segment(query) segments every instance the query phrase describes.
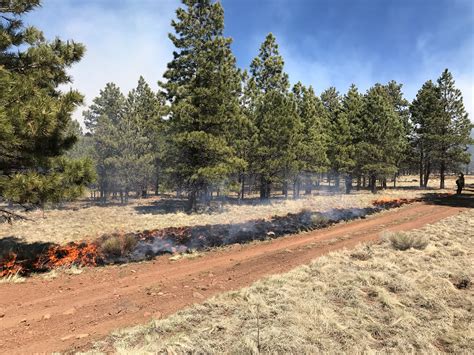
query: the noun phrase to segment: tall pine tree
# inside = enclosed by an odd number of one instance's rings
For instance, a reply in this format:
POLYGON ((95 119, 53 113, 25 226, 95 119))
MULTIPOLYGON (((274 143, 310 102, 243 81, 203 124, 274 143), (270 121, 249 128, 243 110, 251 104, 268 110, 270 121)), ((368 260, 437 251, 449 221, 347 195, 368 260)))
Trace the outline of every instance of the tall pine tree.
POLYGON ((384 86, 387 92, 395 111, 403 125, 405 138, 403 141, 403 149, 397 161, 397 171, 394 177, 394 188, 396 185, 396 179, 397 175, 401 169, 409 167, 413 160, 413 154, 412 147, 409 143, 413 129, 410 119, 409 101, 403 97, 402 85, 393 80, 392 80, 384 86))
POLYGON ((250 67, 251 79, 254 84, 253 103, 253 121, 257 131, 257 138, 253 163, 260 178, 260 198, 267 200, 270 196, 272 184, 279 182, 283 183, 283 192, 286 196, 288 191, 287 183, 298 169, 297 156, 297 149, 298 135, 302 128, 301 122, 298 116, 295 100, 290 97, 288 76, 284 71, 284 62, 279 52, 275 37, 270 32, 260 47, 259 55, 253 60, 250 67))
POLYGON ((451 73, 446 69, 435 84, 431 81, 427 81, 419 91, 410 108, 414 127, 414 135, 412 140, 418 156, 418 162, 420 174, 420 186, 427 186, 430 174, 436 168, 440 174, 440 188, 445 188, 445 176, 448 171, 460 171, 462 165, 469 163, 470 157, 467 151, 468 145, 472 143, 470 136, 472 125, 465 110, 460 90, 455 87, 455 83, 451 73))
POLYGON ((220 3, 209 0, 182 0, 185 7, 177 10, 177 20, 172 21, 176 34, 169 34, 170 38, 177 50, 164 75, 166 82, 161 83, 167 98, 171 103, 169 118, 169 148, 167 156, 170 175, 174 184, 187 190, 189 194, 189 209, 196 209, 199 194, 207 200, 211 186, 225 182, 231 174, 240 170, 245 163, 242 159, 238 158, 231 143, 242 116, 239 105, 239 95, 241 88, 240 74, 235 65, 235 59, 230 49, 231 39, 224 37, 224 12, 220 3))
POLYGON ((331 172, 334 176, 336 189, 338 190, 340 186, 340 178, 341 174, 347 173, 350 168, 353 164, 351 150, 351 133, 348 118, 342 111, 342 105, 341 98, 338 91, 333 86, 321 93, 321 100, 325 108, 326 113, 327 127, 329 139, 328 148, 327 152, 330 163, 331 172))
POLYGON ((342 99, 341 116, 342 127, 347 124, 349 128, 349 133, 345 133, 338 143, 342 145, 341 149, 344 153, 344 159, 340 161, 340 169, 346 173, 345 179, 346 193, 350 193, 352 186, 352 180, 355 175, 357 178, 357 187, 360 188, 361 182, 362 170, 356 150, 356 145, 362 141, 365 128, 362 123, 363 96, 359 93, 355 84, 352 84, 347 92, 342 99))
POLYGON ((464 106, 461 91, 455 87, 455 82, 451 73, 446 68, 437 81, 443 113, 441 117, 439 134, 437 138, 439 144, 437 148, 437 162, 439 166, 440 178, 440 188, 445 188, 445 175, 447 171, 460 170, 460 165, 469 163, 470 157, 467 151, 468 145, 473 142, 470 138, 471 130, 473 126, 470 121, 464 106))
POLYGON ((145 195, 149 184, 153 181, 155 194, 158 194, 160 184, 164 179, 164 165, 165 137, 166 121, 162 118, 166 115, 167 111, 163 96, 159 94, 155 94, 142 76, 140 76, 137 87, 129 92, 125 106, 126 116, 134 117, 135 123, 135 134, 139 136, 144 148, 141 154, 150 156, 152 160, 152 171, 143 176, 143 190, 145 195), (148 144, 150 148, 144 149, 148 144))
POLYGON ((418 92, 410 107, 411 117, 414 127, 412 138, 412 144, 417 156, 419 172, 419 181, 420 187, 427 187, 430 175, 435 164, 436 151, 439 144, 437 137, 438 137, 442 126, 441 121, 443 114, 443 108, 441 104, 439 88, 430 80, 423 84, 422 88, 418 92))
POLYGON ((361 118, 361 123, 365 129, 361 141, 357 146, 357 153, 359 156, 362 171, 369 176, 370 185, 372 192, 376 193, 376 182, 378 178, 382 179, 395 173, 397 169, 397 159, 403 149, 404 141, 404 130, 403 123, 393 107, 391 99, 383 85, 377 84, 369 89, 364 98, 364 105, 361 118))
MULTIPOLYGON (((328 140, 328 136, 324 129, 325 123, 324 107, 311 86, 308 89, 299 82, 292 89, 297 105, 297 110, 302 126, 302 130, 300 134, 300 139, 297 146, 297 159, 299 163, 298 173, 302 173, 302 177, 304 181, 305 194, 311 194, 315 174, 320 173, 326 168, 329 163, 326 153, 328 140)), ((296 182, 295 197, 299 194, 299 176, 296 182)))

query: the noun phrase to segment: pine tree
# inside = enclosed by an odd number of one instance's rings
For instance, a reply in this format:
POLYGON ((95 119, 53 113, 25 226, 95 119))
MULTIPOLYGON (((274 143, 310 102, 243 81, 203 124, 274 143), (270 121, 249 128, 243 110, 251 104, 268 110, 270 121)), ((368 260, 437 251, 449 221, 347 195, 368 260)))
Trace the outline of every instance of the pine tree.
POLYGON ((70 132, 71 114, 78 104, 82 104, 82 96, 76 91, 61 92, 57 87, 72 82, 66 70, 80 60, 85 50, 83 45, 70 41, 65 42, 59 39, 49 42, 38 28, 24 26, 22 17, 40 5, 38 0, 2 2, 0 6, 0 197, 18 203, 44 206, 46 202, 57 202, 64 199, 71 199, 81 194, 83 187, 93 179, 93 172, 89 161, 70 161, 61 156, 77 142, 76 136, 70 132))
POLYGON ((141 123, 140 118, 135 111, 129 111, 124 116, 111 131, 114 145, 114 154, 108 158, 107 162, 114 173, 113 177, 115 184, 115 188, 119 191, 123 201, 128 201, 129 192, 135 191, 138 196, 145 196, 153 169, 154 155, 152 151, 152 145, 148 137, 146 136, 144 127, 141 123))
POLYGON ((396 163, 399 155, 403 149, 404 139, 404 129, 403 124, 393 107, 391 99, 383 85, 377 84, 374 87, 370 88, 364 98, 364 106, 362 111, 361 122, 365 128, 362 140, 357 146, 357 151, 361 164, 362 171, 368 175, 372 192, 376 193, 376 184, 377 178, 383 178, 395 173, 397 169, 396 163))
POLYGON ((341 114, 344 118, 341 122, 349 124, 349 134, 345 134, 345 139, 341 139, 340 143, 344 146, 343 150, 347 158, 343 161, 342 170, 346 172, 346 179, 345 183, 346 187, 346 193, 350 193, 352 186, 352 180, 355 175, 357 178, 357 187, 360 188, 361 182, 362 168, 357 156, 356 147, 363 139, 364 132, 365 128, 362 123, 363 97, 359 92, 355 84, 352 84, 342 100, 341 114))
POLYGON ((98 178, 97 180, 100 198, 102 202, 106 202, 108 196, 111 192, 115 192, 118 190, 115 178, 117 172, 113 170, 112 159, 118 150, 116 138, 120 135, 117 131, 117 126, 105 115, 99 117, 92 136, 94 148, 94 159, 98 178))
POLYGON ((231 39, 224 37, 224 12, 221 4, 210 0, 182 0, 185 7, 177 10, 177 20, 171 23, 177 33, 168 35, 177 49, 164 75, 167 81, 161 84, 171 105, 169 119, 169 133, 170 137, 168 155, 169 173, 175 185, 189 191, 189 209, 195 209, 199 193, 208 200, 210 186, 224 183, 231 174, 241 169, 245 162, 238 158, 235 151, 230 143, 242 117, 239 105, 239 98, 241 87, 240 73, 235 66, 235 59, 230 49, 231 39))
POLYGON ((419 159, 420 181, 420 186, 426 187, 432 170, 438 168, 440 173, 440 188, 445 188, 445 175, 447 171, 460 171, 462 164, 467 164, 470 158, 467 149, 471 142, 470 135, 472 125, 464 108, 461 92, 454 85, 454 80, 451 73, 446 69, 437 81, 437 85, 428 80, 419 91, 411 106, 412 119, 415 126, 413 141, 419 159))
POLYGON ((451 73, 446 68, 437 81, 439 89, 441 103, 443 110, 443 114, 440 121, 441 126, 437 140, 439 144, 436 151, 438 153, 436 158, 439 166, 440 176, 440 188, 445 188, 445 175, 448 170, 460 170, 460 164, 468 164, 470 159, 469 154, 467 151, 468 145, 472 142, 470 138, 470 133, 473 126, 464 107, 461 91, 455 87, 455 82, 451 73))
POLYGON ((255 123, 255 101, 257 93, 254 77, 249 77, 247 70, 243 71, 241 76, 242 84, 242 92, 240 96, 240 105, 243 116, 243 118, 241 126, 233 141, 237 155, 241 159, 246 162, 239 173, 238 180, 237 180, 240 185, 239 192, 239 198, 244 200, 245 189, 245 185, 255 173, 256 168, 255 164, 255 152, 254 148, 257 146, 258 132, 255 123))
POLYGON ((348 118, 342 111, 341 97, 334 87, 330 87, 321 94, 321 100, 325 109, 329 140, 327 153, 330 163, 331 172, 334 173, 336 189, 339 189, 340 183, 340 175, 347 172, 353 164, 351 157, 351 133, 348 118))
MULTIPOLYGON (((298 172, 302 172, 305 180, 305 194, 311 194, 314 174, 322 172, 325 167, 329 164, 326 154, 328 138, 324 129, 324 107, 311 86, 308 89, 299 82, 292 89, 297 105, 297 110, 302 126, 301 138, 296 146, 297 152, 297 159, 300 164, 298 168, 298 172)), ((298 185, 295 192, 296 197, 299 193, 299 186, 298 185)), ((299 179, 296 183, 299 185, 299 179)))
POLYGON ((404 98, 402 90, 402 85, 393 80, 384 86, 388 94, 394 109, 403 125, 405 138, 403 141, 404 146, 396 164, 398 169, 394 177, 394 187, 396 183, 396 175, 400 169, 409 167, 412 163, 413 159, 413 150, 411 145, 409 144, 413 130, 410 119, 409 101, 404 98))
POLYGON ((255 171, 260 177, 260 198, 269 199, 272 183, 283 182, 283 192, 286 196, 288 191, 287 184, 289 179, 295 176, 298 170, 297 153, 297 144, 299 135, 302 129, 302 124, 298 116, 295 100, 288 93, 289 85, 288 76, 284 71, 284 62, 279 52, 275 37, 270 32, 260 47, 259 55, 253 60, 250 67, 251 79, 254 84, 252 102, 254 109, 253 122, 257 132, 257 138, 253 163, 255 167, 255 171))
POLYGON ((289 81, 288 76, 284 71, 284 61, 282 56, 280 55, 275 36, 270 32, 266 37, 260 48, 258 57, 254 58, 250 66, 250 72, 255 81, 256 87, 260 93, 265 94, 274 91, 281 93, 286 94, 289 88, 289 81))
POLYGON ((100 118, 100 117, 105 115, 111 120, 113 124, 117 124, 123 115, 125 107, 125 97, 120 90, 120 88, 113 83, 107 83, 104 89, 100 91, 99 95, 93 99, 93 103, 89 108, 89 109, 83 112, 84 122, 87 129, 93 134, 100 118))
POLYGON ((116 192, 120 190, 120 184, 118 179, 117 172, 114 168, 114 155, 118 154, 118 145, 121 135, 119 124, 123 120, 125 113, 125 97, 118 86, 113 83, 107 83, 103 90, 101 90, 98 96, 93 99, 93 104, 83 114, 86 125, 92 133, 94 144, 94 157, 98 178, 98 184, 100 197, 104 203, 110 192, 116 192))
POLYGON ((155 194, 158 194, 160 182, 164 179, 163 173, 164 167, 163 168, 165 133, 165 122, 163 118, 167 112, 163 96, 155 94, 142 76, 140 76, 137 87, 131 91, 128 95, 126 103, 126 115, 135 117, 137 133, 145 145, 151 145, 148 151, 144 150, 143 154, 152 154, 153 166, 153 172, 146 176, 143 176, 143 187, 145 192, 153 177, 154 183, 155 194), (147 144, 142 140, 146 138, 147 144))
POLYGON ((439 145, 438 143, 439 129, 443 126, 440 124, 443 116, 443 108, 441 104, 439 88, 430 80, 423 84, 422 88, 418 92, 410 107, 411 116, 414 127, 414 133, 412 139, 414 149, 418 158, 418 162, 420 179, 420 187, 427 187, 430 174, 435 164, 434 160, 436 156, 435 151, 439 145))

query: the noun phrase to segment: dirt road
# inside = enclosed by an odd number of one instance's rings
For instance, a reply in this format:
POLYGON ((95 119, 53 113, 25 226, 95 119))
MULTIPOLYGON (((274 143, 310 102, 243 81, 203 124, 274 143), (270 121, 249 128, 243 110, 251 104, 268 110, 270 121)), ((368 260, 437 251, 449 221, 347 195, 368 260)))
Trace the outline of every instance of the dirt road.
POLYGON ((326 229, 243 246, 237 245, 206 253, 200 258, 171 261, 165 256, 149 262, 102 268, 88 269, 79 275, 64 275, 52 280, 35 277, 22 284, 0 284, 0 353, 33 353, 83 349, 93 342, 105 336, 115 329, 147 322, 152 318, 164 317, 196 302, 200 302, 217 293, 243 287, 266 275, 285 272, 314 258, 333 250, 352 247, 359 243, 376 240, 382 231, 394 231, 414 229, 458 213, 472 204, 459 206, 416 203, 362 220, 336 225, 326 229))

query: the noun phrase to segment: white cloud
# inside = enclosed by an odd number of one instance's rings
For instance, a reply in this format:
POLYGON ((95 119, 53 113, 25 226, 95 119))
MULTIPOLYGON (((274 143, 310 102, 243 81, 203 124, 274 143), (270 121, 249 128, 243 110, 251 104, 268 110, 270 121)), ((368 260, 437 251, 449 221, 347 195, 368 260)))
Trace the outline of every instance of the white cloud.
MULTIPOLYGON (((292 83, 299 81, 306 85, 312 85, 318 93, 333 85, 343 94, 347 91, 351 83, 356 84, 360 92, 364 92, 377 82, 385 83, 392 79, 403 84, 403 91, 406 98, 412 100, 425 81, 430 80, 436 81, 444 69, 448 68, 454 76, 456 87, 462 91, 465 106, 470 118, 474 123, 474 57, 472 45, 469 40, 459 43, 458 47, 450 50, 443 48, 439 50, 430 45, 436 40, 432 35, 418 37, 416 44, 416 57, 419 58, 415 66, 415 72, 406 70, 402 65, 394 72, 386 71, 370 59, 370 54, 358 52, 356 48, 346 47, 338 56, 334 55, 332 62, 325 62, 301 55, 297 48, 286 42, 283 36, 277 36, 281 53, 285 61, 285 68, 290 77, 292 83)), ((314 39, 303 39, 303 45, 310 48, 319 48, 314 39)), ((312 58, 318 58, 316 53, 312 58)))
MULTIPOLYGON (((176 0, 150 1, 143 0, 139 1, 111 2, 107 8, 104 2, 77 3, 70 1, 49 0, 45 2, 42 8, 31 15, 29 22, 45 30, 48 36, 58 36, 65 39, 72 39, 85 44, 87 49, 84 58, 78 63, 73 66, 69 72, 73 76, 74 82, 70 86, 78 90, 85 95, 85 105, 90 105, 93 98, 97 96, 107 82, 115 82, 126 93, 136 85, 141 74, 153 89, 157 90, 157 81, 161 79, 167 64, 172 57, 173 46, 167 35, 172 30, 171 21, 180 3, 176 0)), ((82 111, 86 107, 80 107, 74 114, 74 118, 82 122, 82 111)))
POLYGON ((413 98, 426 80, 436 81, 444 69, 448 68, 453 75, 455 82, 455 86, 460 89, 463 95, 463 101, 471 121, 474 121, 474 56, 472 44, 469 39, 459 44, 457 48, 450 50, 444 49, 440 50, 436 50, 430 46, 430 41, 434 41, 434 38, 429 36, 420 37, 417 43, 417 53, 420 59, 418 72, 410 78, 407 78, 406 92, 409 97, 413 98))
MULTIPOLYGON (((157 81, 161 79, 167 64, 172 57, 173 46, 167 35, 172 29, 170 23, 180 2, 179 0, 162 0, 84 1, 78 2, 71 0, 45 0, 43 8, 31 14, 28 22, 46 30, 48 37, 59 36, 65 39, 74 39, 87 45, 87 52, 82 61, 74 66, 70 72, 74 79, 72 86, 82 92, 86 97, 87 106, 107 82, 114 81, 125 93, 135 86, 139 76, 143 75, 153 89, 157 89, 157 81)), ((285 60, 285 68, 289 75, 292 83, 300 81, 307 85, 313 85, 318 93, 330 86, 335 86, 341 93, 345 93, 351 83, 355 83, 362 93, 377 81, 383 83, 392 79, 404 84, 404 93, 410 101, 425 81, 430 79, 435 80, 447 66, 452 72, 458 86, 463 92, 464 102, 472 120, 474 120, 474 80, 472 39, 458 44, 458 48, 448 52, 445 48, 441 50, 435 47, 436 37, 430 34, 420 35, 416 40, 416 56, 419 60, 416 72, 407 71, 400 65, 396 72, 390 73, 372 56, 377 53, 363 53, 356 47, 344 42, 341 38, 334 37, 333 50, 340 51, 324 58, 332 58, 331 62, 320 60, 317 52, 308 54, 308 50, 324 48, 314 35, 302 36, 300 42, 295 44, 285 40, 284 26, 280 25, 282 30, 274 29, 281 52, 285 60), (303 46, 305 50, 304 54, 300 53, 303 46)), ((254 34, 246 38, 245 50, 255 56, 267 32, 254 34)), ((281 6, 283 2, 279 1, 274 4, 276 8, 286 9, 286 16, 290 16, 287 6, 281 6)), ((81 121, 83 107, 75 112, 74 117, 81 121)), ((241 63, 246 66, 250 63, 241 63)))

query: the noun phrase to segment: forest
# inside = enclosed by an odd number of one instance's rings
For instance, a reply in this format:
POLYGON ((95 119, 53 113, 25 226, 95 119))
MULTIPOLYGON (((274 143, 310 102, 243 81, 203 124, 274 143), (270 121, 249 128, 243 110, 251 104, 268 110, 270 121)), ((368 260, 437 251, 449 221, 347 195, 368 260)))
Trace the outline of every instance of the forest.
POLYGON ((335 192, 366 188, 374 192, 406 174, 419 174, 419 187, 426 187, 434 173, 440 176, 440 188, 444 188, 446 175, 464 171, 470 160, 468 149, 472 124, 464 107, 462 95, 448 69, 423 84, 411 103, 404 96, 402 84, 393 80, 386 83, 376 83, 363 93, 354 84, 342 94, 333 86, 317 94, 312 86, 299 82, 291 84, 275 37, 271 32, 267 35, 247 69, 238 68, 232 50, 232 39, 224 35, 224 9, 220 3, 210 0, 185 0, 176 13, 169 36, 175 49, 155 93, 143 77, 138 78, 137 87, 126 94, 111 80, 83 113, 84 127, 70 117, 83 104, 83 96, 75 90, 63 91, 61 87, 72 82, 67 70, 84 56, 85 46, 72 40, 46 39, 40 29, 23 24, 24 15, 41 5, 39 0, 0 2, 0 200, 27 208, 74 199, 89 191, 92 197, 103 202, 115 198, 125 204, 130 196, 141 197, 172 192, 188 200, 188 210, 193 211, 217 198, 232 196, 244 199, 257 194, 264 201, 277 191, 286 197, 312 193, 325 178, 335 192))

